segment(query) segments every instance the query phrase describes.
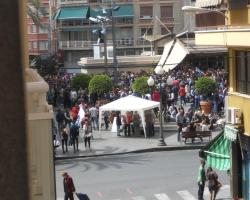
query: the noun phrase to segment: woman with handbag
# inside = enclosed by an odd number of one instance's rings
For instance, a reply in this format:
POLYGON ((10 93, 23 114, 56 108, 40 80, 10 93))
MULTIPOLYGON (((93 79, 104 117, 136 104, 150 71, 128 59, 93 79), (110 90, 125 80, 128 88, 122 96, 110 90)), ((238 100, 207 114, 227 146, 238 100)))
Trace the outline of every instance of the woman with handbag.
POLYGON ((216 196, 219 190, 222 185, 218 180, 218 176, 216 172, 210 167, 208 167, 207 172, 208 188, 209 188, 210 196, 210 200, 215 200, 216 198, 216 196))

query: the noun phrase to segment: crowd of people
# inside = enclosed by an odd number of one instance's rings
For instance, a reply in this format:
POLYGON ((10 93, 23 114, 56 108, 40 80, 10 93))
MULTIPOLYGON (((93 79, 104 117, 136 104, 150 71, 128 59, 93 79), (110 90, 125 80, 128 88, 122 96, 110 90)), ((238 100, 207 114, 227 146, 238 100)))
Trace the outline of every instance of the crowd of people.
MULTIPOLYGON (((67 144, 72 144, 74 148, 74 152, 78 150, 78 144, 79 130, 86 132, 85 138, 90 135, 93 137, 92 130, 99 128, 99 107, 106 102, 110 102, 122 97, 129 95, 139 96, 132 88, 132 84, 137 77, 146 76, 151 76, 156 80, 161 78, 161 92, 158 85, 152 90, 140 97, 151 100, 160 101, 160 95, 162 99, 163 116, 165 121, 175 120, 178 126, 178 135, 177 140, 181 141, 180 134, 183 130, 212 130, 214 120, 223 114, 224 102, 225 96, 227 95, 228 75, 224 69, 208 69, 203 71, 197 68, 186 65, 177 68, 158 77, 156 74, 144 71, 138 72, 120 72, 118 77, 119 83, 113 90, 100 96, 93 94, 89 94, 87 89, 81 88, 77 90, 71 86, 71 80, 76 75, 70 74, 60 73, 56 75, 48 75, 43 78, 49 83, 49 90, 47 94, 47 100, 57 111, 57 115, 56 120, 58 125, 57 129, 62 142, 63 152, 67 151, 67 144), (203 98, 195 89, 195 81, 202 76, 210 76, 215 80, 218 85, 217 89, 212 98, 213 104, 213 113, 209 116, 205 116, 200 110, 199 102, 203 98), (84 110, 84 114, 80 123, 78 118, 80 107, 84 110), (184 108, 187 104, 191 106, 186 111, 184 108)), ((116 117, 117 131, 117 135, 129 136, 133 134, 143 134, 141 127, 142 123, 138 113, 128 111, 127 113, 113 112, 104 112, 102 125, 108 130, 113 122, 114 117, 116 117)), ((146 133, 147 137, 154 136, 154 124, 158 116, 159 110, 155 109, 152 111, 146 111, 145 115, 146 133)), ((90 149, 90 141, 86 138, 85 143, 90 149)), ((113 74, 107 74, 113 79, 113 74)))

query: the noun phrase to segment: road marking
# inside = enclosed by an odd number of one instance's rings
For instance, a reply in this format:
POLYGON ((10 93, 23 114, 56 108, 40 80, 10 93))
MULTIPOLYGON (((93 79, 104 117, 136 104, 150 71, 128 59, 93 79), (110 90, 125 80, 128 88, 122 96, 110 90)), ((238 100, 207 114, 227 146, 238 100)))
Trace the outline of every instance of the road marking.
POLYGON ((102 196, 103 196, 101 192, 98 192, 96 193, 98 197, 102 198, 102 196))
POLYGON ((146 199, 142 196, 137 196, 132 198, 134 200, 144 200, 146 199))
POLYGON ((57 200, 64 200, 64 198, 62 197, 58 197, 57 200))
POLYGON ((129 188, 127 188, 127 192, 130 194, 133 194, 132 190, 129 188))
POLYGON ((188 191, 186 190, 182 190, 184 191, 177 191, 177 195, 178 194, 185 200, 196 200, 196 198, 188 191))
POLYGON ((155 197, 159 200, 170 200, 170 198, 166 195, 168 194, 162 193, 158 194, 154 194, 155 197))

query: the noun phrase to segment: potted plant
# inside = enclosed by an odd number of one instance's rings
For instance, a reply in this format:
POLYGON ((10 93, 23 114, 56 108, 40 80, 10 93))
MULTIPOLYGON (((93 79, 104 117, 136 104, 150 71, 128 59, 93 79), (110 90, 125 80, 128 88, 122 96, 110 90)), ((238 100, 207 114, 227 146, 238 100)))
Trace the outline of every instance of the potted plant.
POLYGON ((200 105, 203 112, 204 110, 204 114, 206 114, 206 115, 210 113, 212 109, 212 102, 211 100, 212 96, 215 92, 217 88, 217 85, 215 80, 210 77, 200 77, 195 83, 195 88, 199 95, 200 94, 202 96, 202 100, 201 98, 200 105))

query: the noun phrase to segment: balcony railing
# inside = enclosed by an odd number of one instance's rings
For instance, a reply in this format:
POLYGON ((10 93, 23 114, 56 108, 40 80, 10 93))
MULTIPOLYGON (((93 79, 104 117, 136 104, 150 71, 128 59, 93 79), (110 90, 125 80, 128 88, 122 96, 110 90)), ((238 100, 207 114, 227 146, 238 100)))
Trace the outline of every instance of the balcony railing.
POLYGON ((79 3, 88 3, 88 0, 59 0, 60 1, 57 3, 61 4, 66 4, 79 3))
MULTIPOLYGON (((93 48, 93 44, 96 44, 96 41, 60 41, 59 44, 59 49, 91 49, 93 48)), ((137 46, 149 46, 150 44, 151 43, 147 41, 142 39, 135 40, 130 38, 126 38, 128 39, 124 39, 116 40, 116 44, 117 48, 123 48, 137 46)), ((112 40, 107 40, 107 45, 110 46, 112 45, 112 40)))

